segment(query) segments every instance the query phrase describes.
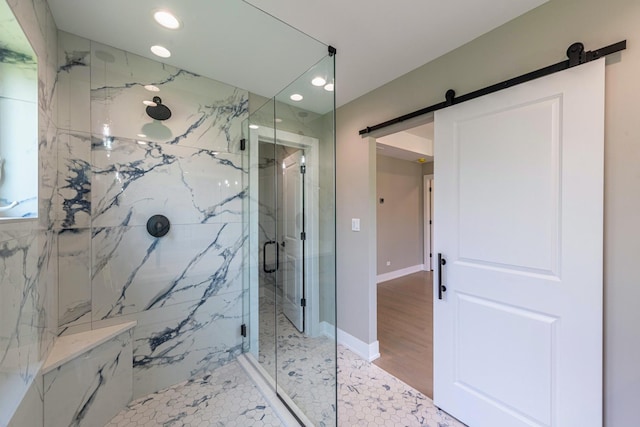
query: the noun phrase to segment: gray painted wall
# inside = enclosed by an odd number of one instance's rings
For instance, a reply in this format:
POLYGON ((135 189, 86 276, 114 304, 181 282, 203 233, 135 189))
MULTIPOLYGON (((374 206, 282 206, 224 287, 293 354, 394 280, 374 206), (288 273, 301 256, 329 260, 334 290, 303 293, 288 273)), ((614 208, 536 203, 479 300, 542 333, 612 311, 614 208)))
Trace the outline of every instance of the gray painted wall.
POLYGON ((636 125, 640 112, 640 104, 637 100, 640 89, 640 3, 636 0, 552 0, 542 6, 342 107, 337 111, 338 265, 338 327, 368 343, 376 341, 374 306, 376 257, 368 250, 375 239, 375 212, 370 209, 373 202, 369 188, 375 185, 375 149, 371 152, 371 139, 358 136, 360 129, 441 101, 447 89, 454 88, 458 94, 465 94, 483 87, 565 59, 565 50, 575 41, 582 41, 589 51, 624 39, 628 40, 629 50, 607 59, 606 80, 604 275, 605 312, 604 385, 606 426, 624 426, 637 424, 637 404, 640 396, 640 311, 637 307, 640 296, 637 258, 640 253, 640 224, 637 219, 640 208, 640 144, 640 128, 636 125), (352 217, 362 217, 362 232, 353 234, 348 228, 352 217))
POLYGON ((414 162, 378 155, 377 160, 377 274, 379 275, 422 264, 423 260, 423 198, 423 165, 414 162), (384 203, 380 203, 380 198, 384 198, 384 203), (387 266, 388 261, 391 265, 387 266))

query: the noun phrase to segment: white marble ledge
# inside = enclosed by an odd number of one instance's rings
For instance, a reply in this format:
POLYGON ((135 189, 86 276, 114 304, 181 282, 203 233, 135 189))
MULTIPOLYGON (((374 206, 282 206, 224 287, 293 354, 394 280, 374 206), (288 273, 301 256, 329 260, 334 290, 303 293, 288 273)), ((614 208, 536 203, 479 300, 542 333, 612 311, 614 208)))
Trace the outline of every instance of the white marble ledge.
POLYGON ((84 332, 77 333, 61 337, 56 340, 52 350, 42 368, 43 375, 51 371, 96 347, 125 332, 136 326, 137 322, 133 321, 125 323, 84 332))

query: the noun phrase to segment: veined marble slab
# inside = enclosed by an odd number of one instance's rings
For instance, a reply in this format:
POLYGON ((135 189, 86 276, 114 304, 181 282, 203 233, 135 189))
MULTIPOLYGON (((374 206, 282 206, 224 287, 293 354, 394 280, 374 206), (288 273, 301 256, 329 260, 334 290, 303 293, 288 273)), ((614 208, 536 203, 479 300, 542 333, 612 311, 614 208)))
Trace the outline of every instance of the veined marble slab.
POLYGON ((78 333, 58 338, 55 343, 53 348, 42 368, 42 374, 46 374, 81 355, 95 348, 117 336, 135 327, 137 323, 133 321, 117 325, 96 329, 90 331, 78 333))
POLYGON ((146 141, 161 142, 224 152, 236 151, 240 138, 242 120, 248 116, 248 95, 247 91, 118 49, 92 42, 91 69, 91 107, 92 133, 101 135, 107 126, 110 135, 132 139, 141 138, 146 141), (172 109, 171 119, 161 122, 153 119, 146 114, 143 100, 150 100, 155 96, 161 97, 163 104, 172 109), (149 84, 160 90, 152 93, 144 88, 149 84))
POLYGON ((87 227, 91 226, 91 135, 74 131, 58 130, 57 173, 57 194, 55 206, 56 222, 59 227, 66 228, 87 227))
POLYGON ((58 85, 57 91, 58 97, 58 126, 62 129, 78 132, 90 133, 90 75, 91 41, 62 31, 58 31, 58 65, 57 69, 58 85))
POLYGON ((92 306, 92 319, 96 321, 191 301, 205 300, 212 296, 241 290, 243 260, 240 250, 247 238, 241 234, 242 224, 209 224, 173 225, 166 236, 157 239, 149 235, 145 226, 100 228, 94 230, 92 240, 93 255, 92 306))
POLYGON ((187 147, 117 138, 104 139, 98 135, 93 135, 91 199, 93 226, 144 225, 151 215, 159 213, 166 215, 173 223, 182 224, 233 222, 242 222, 242 199, 246 196, 247 174, 243 168, 241 154, 227 154, 187 147))
MULTIPOLYGON (((37 427, 41 426, 44 415, 44 396, 42 375, 38 375, 22 398, 20 404, 15 412, 9 422, 8 427, 37 427)), ((5 392, 4 390, 0 391, 0 395, 4 396, 11 396, 15 393, 15 389, 10 389, 5 392)), ((4 426, 6 424, 0 424, 4 426)))
MULTIPOLYGON (((53 342, 54 331, 57 327, 57 237, 51 227, 51 200, 54 194, 56 167, 56 127, 53 118, 57 115, 54 97, 56 82, 55 73, 57 36, 55 25, 46 1, 42 0, 8 0, 8 4, 37 55, 37 83, 34 87, 37 95, 37 104, 34 109, 33 146, 29 160, 34 162, 31 171, 35 185, 33 194, 13 212, 25 216, 37 216, 38 219, 16 221, 12 220, 0 221, 0 281, 2 288, 0 299, 0 391, 0 425, 7 425, 19 404, 21 414, 42 414, 42 400, 34 390, 41 389, 41 378, 37 374, 53 342)), ((23 89, 17 84, 4 84, 0 82, 4 94, 13 96, 23 89)), ((29 89, 31 94, 24 99, 35 101, 33 89, 29 89)), ((38 418, 19 418, 17 422, 38 418)), ((9 75, 2 70, 3 79, 9 75)))
POLYGON ((240 334, 240 326, 242 322, 242 301, 241 292, 212 298, 194 303, 183 304, 158 310, 154 315, 160 317, 148 323, 146 319, 142 319, 141 324, 136 330, 134 345, 134 396, 138 397, 187 379, 200 376, 235 359, 242 352, 242 338, 240 334))
MULTIPOLYGON (((47 371, 43 376, 44 390, 44 427, 72 426, 83 427, 103 426, 114 416, 128 404, 132 397, 132 347, 131 338, 133 325, 128 325, 129 329, 120 329, 119 333, 115 333, 115 329, 109 334, 109 338, 104 337, 101 344, 83 353, 83 357, 77 357, 64 361, 65 357, 54 358, 46 365, 47 371)), ((60 345, 64 349, 78 349, 86 344, 73 335, 58 339, 74 341, 68 345, 60 345)), ((89 336, 96 331, 76 335, 89 336)))
MULTIPOLYGON (((47 117, 45 126, 41 126, 38 133, 39 137, 39 178, 38 199, 39 221, 40 227, 49 230, 53 229, 56 213, 54 207, 56 201, 57 173, 57 128, 53 120, 47 117)), ((40 108, 39 120, 41 123, 44 112, 40 108)))
POLYGON ((59 325, 61 333, 118 324, 127 321, 139 321, 134 333, 135 393, 149 392, 183 380, 233 359, 241 350, 242 340, 237 331, 242 320, 242 287, 248 229, 242 207, 246 204, 248 177, 246 154, 239 151, 242 121, 248 117, 248 92, 171 66, 59 31, 57 90, 59 105, 57 141, 57 189, 54 210, 59 239, 60 263, 59 325), (150 237, 145 228, 147 220, 156 213, 166 215, 172 223, 170 233, 161 238, 150 237), (160 122, 149 117, 142 102, 158 95, 173 113, 170 119, 160 122), (149 92, 144 86, 153 85, 159 91, 149 92))
POLYGON ((58 261, 59 269, 58 316, 59 334, 66 333, 80 325, 87 325, 90 330, 91 314, 91 230, 87 228, 66 228, 58 231, 58 261))
POLYGON ((48 233, 34 230, 31 234, 14 240, 0 243, 0 282, 2 286, 2 294, 0 298, 0 390, 3 397, 0 401, 0 426, 14 413, 21 398, 30 386, 42 364, 42 360, 48 349, 51 337, 47 335, 47 318, 49 310, 47 295, 47 286, 53 286, 47 280, 48 267, 50 258, 48 233))
POLYGON ((242 291, 216 296, 204 296, 201 300, 163 307, 92 323, 96 328, 134 319, 139 322, 134 330, 133 348, 134 358, 134 396, 138 397, 161 389, 188 379, 194 378, 233 360, 242 352, 242 337, 239 332, 242 321, 242 291))

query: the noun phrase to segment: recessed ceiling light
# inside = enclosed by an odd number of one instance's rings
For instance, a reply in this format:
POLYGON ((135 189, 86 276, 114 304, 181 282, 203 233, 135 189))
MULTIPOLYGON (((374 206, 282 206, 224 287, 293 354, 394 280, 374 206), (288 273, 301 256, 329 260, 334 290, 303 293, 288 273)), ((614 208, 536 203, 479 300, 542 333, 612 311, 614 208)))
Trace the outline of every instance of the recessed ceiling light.
POLYGON ((153 16, 156 22, 162 26, 169 29, 178 29, 181 25, 179 20, 170 12, 163 10, 159 10, 154 13, 153 16))
POLYGON ((151 47, 151 52, 160 57, 164 58, 168 58, 171 56, 171 52, 166 48, 162 46, 158 45, 155 45, 151 47))
POLYGON ((329 83, 324 86, 324 89, 331 92, 332 91, 334 91, 334 85, 333 83, 329 83))
POLYGON ((151 92, 159 92, 160 90, 157 86, 149 84, 144 86, 145 89, 151 92))
POLYGON ((250 127, 248 128, 253 129, 259 129, 259 126, 254 124, 252 124, 248 126, 250 127))
POLYGON ((281 123, 283 120, 280 118, 275 118, 275 122, 277 123, 281 123))
POLYGON ((316 77, 311 81, 312 85, 313 85, 318 87, 323 86, 326 84, 326 80, 324 78, 320 77, 316 77))
POLYGON ((157 105, 157 103, 152 101, 146 100, 145 101, 144 99, 143 104, 147 106, 156 107, 157 105))
POLYGON ((297 101, 301 101, 303 98, 303 96, 299 94, 295 93, 297 94, 292 94, 290 97, 290 99, 297 102, 297 101))
POLYGON ((147 136, 148 135, 144 134, 141 133, 136 135, 140 138, 146 138, 147 136))

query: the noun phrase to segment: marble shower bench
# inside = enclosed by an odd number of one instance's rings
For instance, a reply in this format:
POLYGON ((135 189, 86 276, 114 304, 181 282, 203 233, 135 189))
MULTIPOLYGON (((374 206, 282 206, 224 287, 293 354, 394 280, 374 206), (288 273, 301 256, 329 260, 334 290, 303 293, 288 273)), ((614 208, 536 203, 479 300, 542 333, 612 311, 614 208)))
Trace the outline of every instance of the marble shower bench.
POLYGON ((133 379, 132 374, 132 331, 137 322, 130 322, 65 336, 57 339, 41 371, 44 391, 44 427, 79 426, 103 426, 108 422, 131 401, 133 393, 132 388, 133 379))

